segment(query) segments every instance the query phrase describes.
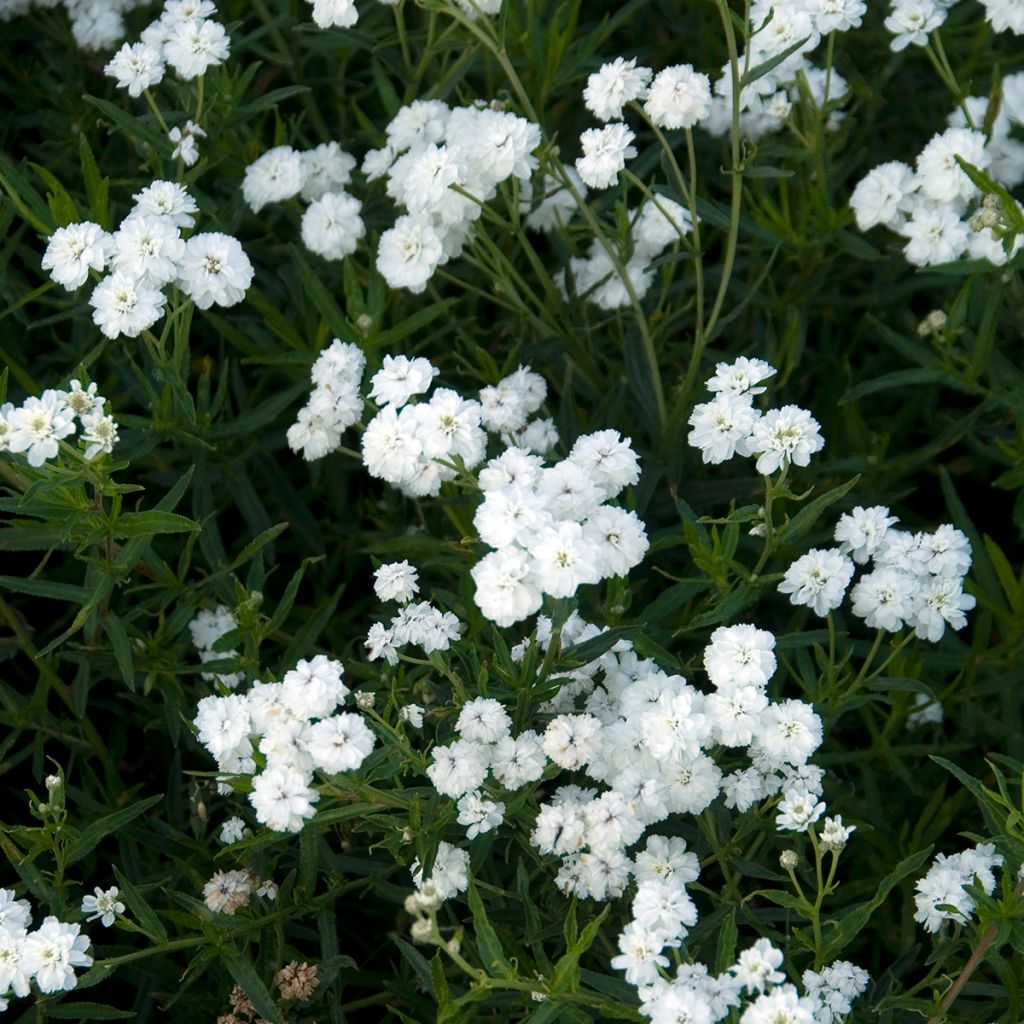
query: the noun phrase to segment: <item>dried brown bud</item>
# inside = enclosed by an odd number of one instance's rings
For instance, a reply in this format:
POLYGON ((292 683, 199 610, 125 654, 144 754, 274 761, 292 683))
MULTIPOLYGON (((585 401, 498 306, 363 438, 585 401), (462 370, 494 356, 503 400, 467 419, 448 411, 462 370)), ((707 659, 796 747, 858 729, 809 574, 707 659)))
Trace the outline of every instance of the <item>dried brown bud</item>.
POLYGON ((228 1000, 235 1014, 239 1014, 250 1018, 256 1011, 245 992, 240 986, 236 984, 229 995, 228 1000))
POLYGON ((290 1000, 308 1000, 317 987, 318 983, 317 976, 318 967, 304 962, 292 961, 279 970, 275 976, 275 983, 279 990, 282 998, 290 1000))

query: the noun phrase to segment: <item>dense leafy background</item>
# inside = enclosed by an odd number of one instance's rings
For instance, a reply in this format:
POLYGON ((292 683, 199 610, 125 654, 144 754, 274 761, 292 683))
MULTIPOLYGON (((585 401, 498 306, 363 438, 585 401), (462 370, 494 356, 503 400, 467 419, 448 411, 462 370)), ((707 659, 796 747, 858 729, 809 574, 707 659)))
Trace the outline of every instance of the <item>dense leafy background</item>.
MULTIPOLYGON (((78 52, 59 10, 2 24, 0 211, 0 351, 15 400, 84 371, 101 386, 123 428, 117 481, 143 488, 123 495, 124 510, 172 510, 201 524, 199 531, 144 534, 126 558, 92 543, 86 520, 63 536, 4 507, 0 689, 6 824, 32 824, 23 794, 59 763, 68 778, 68 808, 74 828, 151 796, 154 803, 70 866, 65 884, 51 887, 56 911, 77 905, 81 885, 112 884, 112 863, 158 908, 166 939, 197 934, 195 898, 216 866, 212 819, 219 800, 206 780, 183 773, 210 767, 185 724, 208 685, 199 680, 186 626, 198 607, 241 603, 244 671, 272 676, 317 649, 334 653, 351 676, 375 687, 380 673, 361 658, 361 639, 375 610, 367 581, 374 557, 409 556, 447 587, 466 561, 442 501, 415 505, 369 479, 356 461, 339 454, 311 466, 289 453, 283 436, 305 394, 309 362, 332 336, 360 342, 372 361, 393 350, 430 356, 446 382, 471 391, 525 362, 545 373, 562 438, 610 425, 633 437, 645 463, 636 505, 657 543, 631 581, 626 611, 591 614, 631 625, 685 670, 696 666, 710 626, 757 603, 757 622, 787 635, 820 628, 756 584, 746 592, 687 588, 708 532, 682 523, 760 501, 760 483, 746 467, 704 467, 685 443, 685 420, 715 359, 756 354, 781 368, 776 397, 814 410, 828 446, 798 480, 817 495, 858 475, 857 485, 769 568, 827 538, 836 512, 853 504, 889 503, 909 528, 953 521, 972 537, 978 607, 967 630, 895 663, 890 674, 923 682, 944 699, 945 725, 907 732, 910 692, 881 686, 870 701, 834 706, 820 762, 832 771, 829 791, 861 829, 844 865, 843 905, 866 899, 906 856, 985 828, 970 792, 929 758, 938 753, 980 777, 989 772, 982 755, 1024 756, 1021 700, 1024 593, 1020 578, 1024 467, 1021 280, 1017 269, 913 272, 889 238, 857 234, 845 202, 859 177, 881 159, 910 159, 944 122, 953 99, 916 47, 893 56, 879 14, 836 46, 836 65, 854 91, 837 131, 771 139, 747 154, 738 260, 719 332, 693 366, 693 277, 685 261, 672 265, 644 303, 670 416, 659 423, 635 318, 576 303, 550 303, 516 240, 494 232, 501 256, 537 292, 498 290, 483 249, 445 268, 421 297, 387 290, 365 246, 342 266, 297 249, 299 209, 287 205, 251 215, 238 190, 246 164, 276 142, 307 146, 334 138, 357 156, 379 143, 390 115, 411 98, 499 99, 525 114, 500 62, 446 15, 403 3, 407 66, 392 9, 368 3, 356 30, 318 32, 300 0, 222 0, 218 14, 232 26, 232 59, 211 75, 204 160, 187 175, 208 228, 237 234, 254 260, 257 281, 242 306, 200 314, 164 365, 140 342, 101 340, 81 291, 71 296, 48 284, 39 266, 45 232, 82 214, 116 223, 139 188, 173 168, 145 144, 159 131, 142 103, 115 92, 97 56, 78 52), (916 324, 932 309, 947 310, 950 326, 940 339, 919 339, 916 324), (87 588, 81 601, 69 601, 58 585, 87 588), (411 523, 446 543, 406 536, 411 523), (56 647, 85 602, 89 614, 56 647)), ((394 864, 395 841, 373 850, 373 822, 352 821, 253 851, 254 862, 293 882, 291 913, 238 925, 231 939, 267 978, 289 950, 331 962, 338 972, 317 1019, 385 1020, 384 1002, 423 1022, 435 1013, 417 958, 394 944, 409 876, 394 864)), ((579 97, 586 78, 602 61, 622 52, 656 68, 683 61, 713 73, 727 61, 719 19, 712 3, 509 0, 500 27, 508 56, 544 130, 572 160, 579 131, 591 123, 579 97)), ((214 1019, 241 969, 213 943, 138 960, 81 997, 135 1010, 137 1021, 214 1019)), ((523 958, 560 955, 566 904, 519 848, 502 841, 474 848, 495 924, 523 958), (527 868, 534 896, 520 902, 527 868)), ((906 878, 845 952, 881 980, 874 1001, 924 973, 906 878)), ((712 962, 725 917, 787 932, 789 911, 739 896, 771 883, 776 853, 754 865, 734 848, 701 881, 716 892, 695 948, 712 962)), ((955 9, 943 39, 966 92, 987 94, 995 73, 1022 69, 1021 49, 981 28, 975 3, 955 9)), ((709 288, 717 287, 729 195, 728 144, 697 133, 709 288)), ((789 692, 816 695, 821 676, 811 648, 795 643, 787 660, 789 692)), ((965 998, 959 1021, 994 1019, 983 1001, 1005 985, 1020 1008, 1012 971, 965 998)), ((361 190, 370 241, 394 218, 382 188, 361 190)), ((534 241, 550 272, 565 264, 568 239, 534 241)), ((190 109, 191 92, 168 81, 158 91, 165 109, 190 109)), ((499 998, 466 1010, 486 1019, 529 1011, 499 998)), ((126 955, 149 941, 122 931, 102 956, 126 955)), ((613 225, 623 198, 612 189, 592 206, 613 225)), ((607 938, 587 953, 586 970, 607 973, 607 938)), ((736 535, 737 560, 752 565, 761 542, 736 535)), ((666 180, 649 145, 634 170, 666 180)), ((695 828, 680 830, 709 854, 695 828)))

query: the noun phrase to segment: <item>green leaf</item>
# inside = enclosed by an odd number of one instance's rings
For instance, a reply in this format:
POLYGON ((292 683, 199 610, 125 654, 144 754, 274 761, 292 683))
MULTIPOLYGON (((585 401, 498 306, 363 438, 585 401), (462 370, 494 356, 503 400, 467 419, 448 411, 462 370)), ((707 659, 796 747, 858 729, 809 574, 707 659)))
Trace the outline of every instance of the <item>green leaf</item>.
POLYGON ((740 78, 740 92, 748 86, 771 72, 793 54, 802 49, 808 41, 808 37, 798 41, 759 65, 751 69, 740 78))
POLYGON ((120 618, 109 609, 102 619, 102 627, 111 642, 115 659, 124 682, 134 692, 135 688, 133 656, 130 643, 124 626, 120 618))
POLYGON ((84 587, 40 579, 33 579, 4 576, 0 576, 0 590, 4 589, 33 596, 48 598, 80 604, 84 604, 89 599, 89 593, 84 587))
POLYGON ((63 1003, 55 1005, 45 1005, 45 1016, 52 1019, 85 1020, 104 1020, 129 1019, 136 1016, 135 1011, 123 1011, 110 1006, 91 1002, 79 1002, 75 1003, 63 1003))
POLYGON ((219 950, 219 954, 232 978, 244 991, 259 1014, 272 1024, 283 1024, 283 1018, 271 995, 253 965, 247 960, 232 946, 226 945, 219 950))
POLYGON ((81 831, 71 844, 66 855, 66 863, 72 863, 81 859, 93 850, 102 840, 162 801, 165 797, 160 794, 142 800, 132 805, 93 821, 81 831))
POLYGON ((166 942, 168 937, 165 929, 155 912, 147 902, 136 887, 123 873, 116 864, 112 864, 113 871, 118 882, 121 896, 134 917, 136 922, 146 933, 150 938, 159 943, 166 942))
POLYGON ((396 936, 394 940, 401 954, 413 970, 422 987, 429 990, 432 986, 432 982, 430 965, 424 956, 413 946, 404 940, 396 936))
POLYGON ((965 387, 948 373, 942 369, 920 368, 910 368, 889 373, 857 385, 845 393, 839 400, 840 405, 848 404, 867 395, 896 388, 904 388, 911 385, 932 384, 951 387, 957 390, 966 391, 965 387))
POLYGON ((506 958, 499 937, 490 922, 473 878, 469 876, 467 900, 473 919, 475 936, 483 967, 490 973, 498 971, 512 972, 511 966, 506 958))
POLYGON ((169 154, 170 144, 161 132, 142 118, 129 113, 112 103, 94 96, 85 95, 81 98, 93 106, 109 121, 143 149, 148 146, 162 154, 169 154))
POLYGON ((840 922, 832 922, 832 928, 826 936, 826 942, 821 954, 821 962, 832 962, 842 950, 861 933, 875 910, 884 903, 892 890, 906 877, 917 872, 930 856, 933 846, 928 847, 905 858, 882 880, 875 895, 871 900, 844 911, 840 922))
POLYGON ((200 524, 184 516, 169 512, 154 510, 124 513, 118 516, 112 527, 113 536, 120 538, 128 538, 173 533, 191 532, 200 530, 200 524))
POLYGON ((857 476, 845 483, 821 495, 806 505, 787 523, 778 532, 777 536, 780 543, 790 544, 804 536, 817 522, 824 510, 842 499, 858 482, 861 477, 857 476))
POLYGON ((79 143, 79 151, 92 220, 105 230, 108 225, 109 203, 109 179, 102 177, 89 144, 86 134, 82 132, 79 143))
POLYGON ((325 287, 306 261, 302 253, 296 245, 292 244, 289 249, 293 265, 297 268, 305 290, 333 334, 341 340, 358 343, 359 339, 349 324, 342 311, 325 287))

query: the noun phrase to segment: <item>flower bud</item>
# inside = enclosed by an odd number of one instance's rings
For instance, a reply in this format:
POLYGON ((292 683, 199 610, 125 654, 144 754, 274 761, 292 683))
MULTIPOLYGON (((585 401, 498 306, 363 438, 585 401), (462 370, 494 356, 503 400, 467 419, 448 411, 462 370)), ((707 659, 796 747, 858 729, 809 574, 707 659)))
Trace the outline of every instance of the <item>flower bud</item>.
POLYGON ((780 864, 784 870, 791 871, 796 868, 798 861, 798 857, 794 850, 786 850, 781 853, 779 860, 780 864))

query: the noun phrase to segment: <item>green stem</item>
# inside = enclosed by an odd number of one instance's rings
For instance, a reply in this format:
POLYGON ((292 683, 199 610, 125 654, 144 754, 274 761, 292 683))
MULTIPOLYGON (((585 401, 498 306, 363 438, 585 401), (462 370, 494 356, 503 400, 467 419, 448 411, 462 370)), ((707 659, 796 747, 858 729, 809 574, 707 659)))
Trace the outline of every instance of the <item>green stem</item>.
POLYGON ((710 336, 723 307, 734 265, 737 248, 742 195, 742 166, 740 162, 740 75, 738 50, 730 12, 725 0, 715 0, 726 37, 732 84, 731 165, 730 169, 731 189, 730 217, 722 275, 714 304, 708 321, 703 332, 705 337, 710 336))
POLYGON ((163 116, 160 111, 152 94, 148 88, 144 90, 144 94, 151 109, 158 121, 165 135, 169 135, 169 128, 163 116))

